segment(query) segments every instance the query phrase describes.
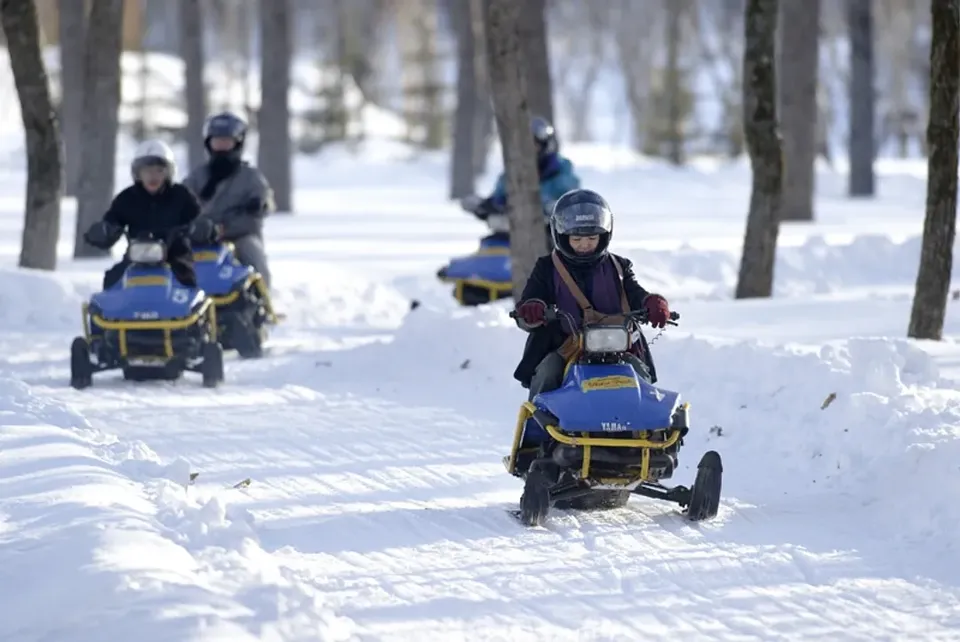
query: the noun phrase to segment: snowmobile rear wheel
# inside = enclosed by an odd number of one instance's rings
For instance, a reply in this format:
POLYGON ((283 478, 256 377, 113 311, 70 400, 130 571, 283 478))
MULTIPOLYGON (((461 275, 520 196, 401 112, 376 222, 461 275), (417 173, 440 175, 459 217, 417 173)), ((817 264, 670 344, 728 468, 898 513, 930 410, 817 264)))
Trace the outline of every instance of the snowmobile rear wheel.
POLYGON ((718 514, 722 483, 722 463, 720 455, 714 451, 708 451, 703 455, 698 466, 698 471, 691 491, 689 504, 687 512, 687 518, 692 521, 700 521, 710 519, 718 514))
POLYGON ((91 386, 94 369, 91 360, 90 348, 85 338, 81 337, 76 337, 71 344, 71 376, 70 383, 71 387, 80 390, 91 386))
POLYGON ((524 490, 520 500, 520 519, 523 524, 529 526, 541 526, 549 513, 550 503, 549 489, 550 482, 546 475, 537 468, 528 472, 525 478, 524 490))
POLYGON ((224 380, 223 351, 222 346, 216 342, 208 342, 203 345, 201 370, 203 386, 207 388, 214 388, 224 380))

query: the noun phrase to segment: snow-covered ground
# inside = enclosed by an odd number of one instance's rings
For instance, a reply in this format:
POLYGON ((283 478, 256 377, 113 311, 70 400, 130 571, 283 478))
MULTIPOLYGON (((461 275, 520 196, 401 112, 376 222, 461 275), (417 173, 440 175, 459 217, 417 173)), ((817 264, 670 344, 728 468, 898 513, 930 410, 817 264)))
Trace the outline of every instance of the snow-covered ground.
MULTIPOLYGON (((724 503, 716 521, 691 526, 669 505, 634 498, 626 509, 596 514, 555 514, 545 529, 523 529, 502 509, 516 505, 521 485, 502 470, 523 391, 511 376, 525 338, 506 317, 507 304, 460 310, 433 274, 451 256, 471 251, 483 229, 446 199, 444 161, 372 140, 355 156, 337 150, 295 163, 297 214, 270 218, 266 230, 278 304, 289 317, 273 336, 270 356, 256 363, 228 360, 226 385, 207 391, 191 375, 176 384, 133 384, 107 373, 82 393, 68 388, 68 343, 80 330, 80 302, 96 288, 107 261, 72 262, 73 202, 65 201, 61 270, 52 275, 16 270, 24 178, 13 166, 0 175, 0 421, 0 639, 5 641, 184 640, 810 640, 960 640, 960 568, 957 547, 960 435, 959 349, 952 338, 932 347, 904 340, 918 258, 925 180, 922 166, 881 163, 880 198, 870 203, 844 198, 845 176, 820 172, 817 224, 785 226, 777 271, 777 298, 765 301, 731 301, 749 187, 746 165, 702 162, 683 172, 615 150, 582 146, 569 149, 587 184, 607 194, 618 215, 613 249, 634 259, 642 283, 667 295, 683 319, 653 344, 663 387, 680 391, 692 403, 695 428, 683 449, 677 482, 689 484, 702 451, 717 448, 725 458, 724 503)), ((960 333, 960 315, 950 306, 947 330, 960 333)))

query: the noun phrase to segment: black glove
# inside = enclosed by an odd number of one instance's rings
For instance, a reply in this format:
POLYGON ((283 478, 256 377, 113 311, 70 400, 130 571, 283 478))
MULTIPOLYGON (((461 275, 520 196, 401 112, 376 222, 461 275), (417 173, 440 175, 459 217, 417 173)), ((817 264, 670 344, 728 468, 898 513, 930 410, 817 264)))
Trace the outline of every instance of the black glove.
POLYGON ((192 222, 188 232, 191 242, 199 244, 211 244, 216 242, 219 232, 215 223, 210 219, 206 217, 199 217, 192 222))
POLYGON ((91 226, 83 236, 85 242, 94 247, 101 249, 109 249, 118 241, 123 232, 123 228, 106 221, 100 221, 91 226))
POLYGON ((492 214, 497 214, 502 213, 503 209, 499 204, 495 203, 492 198, 486 198, 479 203, 473 213, 481 220, 485 220, 492 214))
POLYGON ((264 206, 263 200, 258 197, 252 197, 244 203, 242 210, 246 212, 256 214, 262 213, 264 206))

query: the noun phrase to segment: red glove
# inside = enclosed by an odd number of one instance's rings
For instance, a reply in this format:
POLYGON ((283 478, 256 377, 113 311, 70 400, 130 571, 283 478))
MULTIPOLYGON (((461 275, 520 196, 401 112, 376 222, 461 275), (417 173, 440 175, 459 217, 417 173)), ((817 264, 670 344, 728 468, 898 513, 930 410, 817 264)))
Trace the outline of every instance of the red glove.
POLYGON ((665 327, 670 316, 670 311, 666 299, 660 295, 656 294, 650 294, 644 299, 643 306, 647 313, 647 318, 648 322, 652 327, 659 328, 665 327))
POLYGON ((530 299, 519 304, 516 308, 516 314, 527 326, 534 327, 544 324, 545 319, 546 305, 542 300, 536 299, 530 299))

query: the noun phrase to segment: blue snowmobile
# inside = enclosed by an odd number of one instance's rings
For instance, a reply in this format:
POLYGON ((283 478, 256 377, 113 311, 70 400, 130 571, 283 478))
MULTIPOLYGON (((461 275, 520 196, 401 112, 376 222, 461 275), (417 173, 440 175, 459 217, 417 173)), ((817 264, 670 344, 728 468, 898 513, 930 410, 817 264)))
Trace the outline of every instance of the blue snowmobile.
POLYGON ((82 307, 83 335, 75 338, 71 346, 71 387, 83 389, 92 385, 93 375, 101 371, 121 369, 125 379, 140 381, 152 379, 177 380, 186 370, 201 373, 204 387, 215 387, 224 380, 223 350, 218 340, 218 326, 215 302, 201 289, 183 286, 175 278, 166 260, 167 242, 148 234, 128 240, 129 267, 116 285, 92 296, 82 307))
MULTIPOLYGON (((512 296, 512 280, 510 264, 510 242, 508 213, 484 201, 477 196, 461 199, 461 207, 486 223, 491 233, 481 239, 478 250, 470 255, 455 258, 437 272, 438 279, 454 284, 453 296, 463 306, 477 306, 512 296)), ((545 211, 545 217, 549 220, 549 212, 545 211)), ((547 238, 549 243, 550 236, 548 231, 547 238)), ((550 245, 548 251, 554 249, 550 245)))
POLYGON ((227 242, 200 246, 194 244, 193 255, 198 284, 215 303, 219 340, 225 350, 236 350, 242 359, 263 357, 263 346, 268 326, 275 325, 278 321, 264 278, 252 267, 242 265, 235 255, 232 243, 227 242))
POLYGON ((509 221, 506 213, 502 211, 488 211, 484 209, 478 196, 464 198, 460 203, 464 210, 473 214, 486 223, 492 233, 481 239, 478 250, 470 255, 454 258, 436 274, 441 281, 454 283, 453 297, 462 305, 476 306, 512 296, 512 286, 509 250, 509 221))
MULTIPOLYGON (((621 357, 629 351, 635 330, 647 320, 645 310, 630 312, 623 324, 585 323, 580 338, 580 351, 569 360, 561 388, 540 394, 521 406, 510 454, 503 460, 508 473, 525 480, 517 516, 526 526, 542 525, 552 506, 565 511, 623 507, 633 494, 674 502, 686 508, 687 518, 695 522, 717 516, 721 492, 722 464, 719 453, 708 450, 700 460, 694 484, 689 488, 684 486, 666 487, 662 482, 671 478, 678 465, 678 453, 689 430, 689 403, 681 402, 679 393, 661 389, 640 378, 632 366, 621 357)), ((564 313, 552 307, 547 310, 546 322, 564 321, 564 313)), ((672 313, 673 326, 680 316, 672 313)))

